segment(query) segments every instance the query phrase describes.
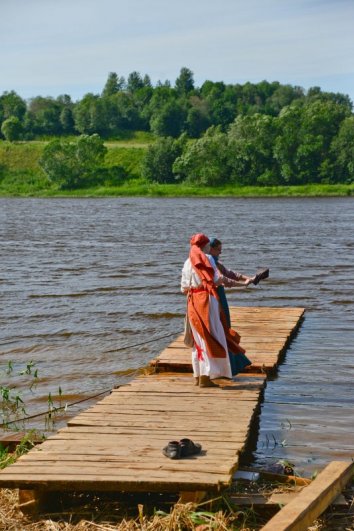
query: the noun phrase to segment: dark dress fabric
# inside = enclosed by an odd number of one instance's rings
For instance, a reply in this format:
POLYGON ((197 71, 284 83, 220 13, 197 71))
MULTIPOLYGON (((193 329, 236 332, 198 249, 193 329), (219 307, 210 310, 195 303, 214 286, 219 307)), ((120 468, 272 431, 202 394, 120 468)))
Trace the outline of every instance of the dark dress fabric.
MULTIPOLYGON (((245 354, 241 353, 236 354, 236 355, 229 351, 229 356, 232 374, 234 376, 243 370, 247 366, 251 365, 251 361, 247 357, 245 354)), ((226 317, 227 323, 230 329, 231 327, 231 320, 229 308, 224 287, 222 286, 218 286, 217 291, 222 309, 226 317)), ((213 257, 216 264, 218 263, 217 257, 213 257)))

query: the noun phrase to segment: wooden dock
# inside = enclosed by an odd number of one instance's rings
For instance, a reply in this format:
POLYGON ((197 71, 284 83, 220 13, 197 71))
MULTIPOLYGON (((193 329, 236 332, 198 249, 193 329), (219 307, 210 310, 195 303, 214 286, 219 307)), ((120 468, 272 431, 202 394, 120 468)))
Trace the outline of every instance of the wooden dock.
MULTIPOLYGON (((237 307, 230 307, 231 326, 236 329, 241 336, 241 343, 252 362, 252 366, 246 370, 252 373, 264 372, 268 373, 274 371, 281 360, 281 358, 300 323, 305 311, 303 308, 237 307)), ((192 371, 190 349, 183 344, 183 333, 150 363, 160 369, 186 371, 192 371)))
POLYGON ((50 491, 118 491, 177 492, 186 500, 189 494, 208 491, 218 492, 231 484, 233 472, 237 469, 240 454, 245 447, 253 420, 258 408, 266 379, 266 372, 275 368, 291 337, 297 328, 304 312, 303 308, 231 308, 232 320, 242 337, 242 345, 246 346, 248 355, 253 362, 254 371, 238 375, 234 381, 222 380, 220 388, 200 388, 195 386, 191 373, 190 350, 185 348, 179 337, 153 361, 155 368, 163 367, 164 371, 136 378, 128 384, 113 390, 110 395, 69 421, 67 426, 22 457, 15 463, 0 472, 0 486, 34 491, 35 495, 50 491), (202 444, 201 455, 171 461, 162 454, 162 449, 170 440, 179 440, 186 437, 202 444))

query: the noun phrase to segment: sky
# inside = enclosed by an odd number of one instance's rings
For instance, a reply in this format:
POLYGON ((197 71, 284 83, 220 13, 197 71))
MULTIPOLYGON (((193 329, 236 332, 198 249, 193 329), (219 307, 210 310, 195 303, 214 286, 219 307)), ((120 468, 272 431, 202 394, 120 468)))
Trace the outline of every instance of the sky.
POLYGON ((354 102, 354 0, 96 0, 0 0, 0 92, 14 90, 22 97, 27 99, 38 95, 56 97, 61 94, 69 94, 75 101, 88 92, 101 93, 110 71, 126 78, 133 71, 148 74, 153 82, 170 80, 173 85, 183 66, 192 70, 196 86, 201 86, 205 80, 233 83, 258 82, 264 80, 300 86, 306 89, 319 85, 323 90, 348 94, 354 102))

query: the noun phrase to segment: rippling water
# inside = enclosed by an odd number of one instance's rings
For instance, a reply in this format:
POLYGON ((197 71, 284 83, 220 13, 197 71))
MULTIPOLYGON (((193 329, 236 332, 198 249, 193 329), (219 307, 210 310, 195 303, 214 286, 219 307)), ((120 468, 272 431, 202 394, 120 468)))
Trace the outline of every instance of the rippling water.
POLYGON ((271 279, 257 288, 229 292, 230 305, 303 306, 307 310, 304 322, 274 380, 268 382, 261 413, 258 446, 253 459, 260 465, 280 458, 292 460, 300 470, 310 471, 332 459, 354 457, 353 431, 354 419, 354 344, 353 323, 354 203, 352 198, 290 199, 201 199, 117 198, 110 199, 0 199, 1 268, 0 273, 1 304, 0 320, 2 383, 16 384, 25 399, 29 413, 45 409, 48 394, 57 395, 59 386, 68 401, 94 394, 125 381, 127 371, 143 367, 180 332, 185 302, 179 291, 180 271, 188 252, 188 240, 192 233, 201 231, 224 240, 223 262, 231 268, 252 274, 257 266, 270 266, 271 279), (38 384, 35 392, 30 392, 23 376, 16 376, 32 359, 38 371, 38 384), (8 361, 14 362, 12 376, 5 375, 8 361))

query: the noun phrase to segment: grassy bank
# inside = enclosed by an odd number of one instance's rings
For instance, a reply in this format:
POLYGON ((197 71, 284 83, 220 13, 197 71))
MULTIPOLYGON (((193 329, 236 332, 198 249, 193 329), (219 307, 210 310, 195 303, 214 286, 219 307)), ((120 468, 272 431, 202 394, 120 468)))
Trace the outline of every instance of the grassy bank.
POLYGON ((295 186, 259 187, 199 187, 183 184, 175 184, 167 185, 146 183, 142 180, 133 180, 118 187, 99 187, 68 192, 52 193, 46 195, 64 196, 91 197, 140 196, 157 197, 309 197, 354 196, 354 185, 313 185, 295 186))
MULTIPOLYGON (((12 143, 0 140, 0 196, 43 196, 62 195, 46 176, 38 164, 48 140, 12 143)), ((140 164, 146 148, 152 140, 146 133, 136 134, 122 140, 113 140, 106 143, 108 150, 105 160, 106 167, 122 166, 130 179, 136 179, 140 177, 140 164)), ((86 195, 86 190, 76 190, 74 195, 86 195)))
POLYGON ((68 191, 58 190, 47 182, 45 177, 38 179, 24 174, 20 176, 10 185, 5 182, 0 184, 0 196, 5 197, 129 197, 246 197, 337 197, 354 196, 354 185, 310 185, 294 187, 233 187, 203 188, 190 186, 182 184, 170 185, 163 185, 147 183, 140 179, 134 179, 120 186, 105 187, 101 186, 68 191))
POLYGON ((129 137, 105 142, 108 149, 105 161, 106 167, 119 166, 123 167, 129 179, 120 186, 100 186, 70 191, 59 191, 48 179, 39 166, 39 161, 47 140, 28 142, 11 143, 0 140, 0 196, 37 197, 92 197, 139 196, 162 197, 302 197, 350 196, 354 194, 354 185, 339 184, 335 185, 315 184, 295 186, 249 187, 224 186, 216 187, 199 187, 186 184, 155 184, 149 183, 140 178, 140 166, 146 148, 154 139, 147 133, 135 133, 129 137))

